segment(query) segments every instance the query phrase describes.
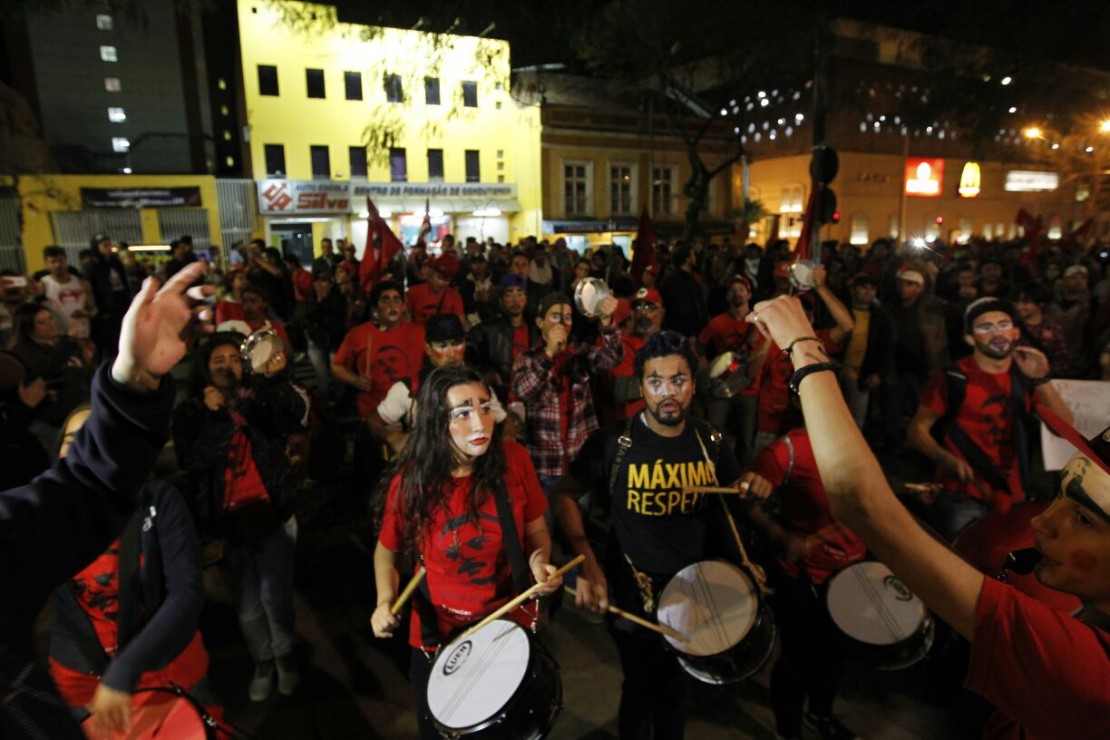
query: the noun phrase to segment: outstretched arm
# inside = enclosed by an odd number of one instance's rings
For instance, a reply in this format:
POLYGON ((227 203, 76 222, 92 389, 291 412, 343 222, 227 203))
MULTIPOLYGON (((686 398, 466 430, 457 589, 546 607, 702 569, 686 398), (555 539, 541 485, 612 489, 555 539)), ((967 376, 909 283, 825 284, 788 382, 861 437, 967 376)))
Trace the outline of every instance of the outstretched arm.
MULTIPOLYGON (((880 466, 854 423, 832 372, 817 371, 804 378, 800 385, 801 402, 817 463, 827 492, 833 516, 860 536, 870 548, 916 594, 964 637, 972 638, 976 608, 984 576, 924 530, 895 497, 880 466)), ((814 334, 798 299, 784 296, 758 304, 748 318, 782 348, 796 338, 814 334)), ((791 356, 796 370, 829 360, 817 342, 807 342, 798 344, 791 356)))

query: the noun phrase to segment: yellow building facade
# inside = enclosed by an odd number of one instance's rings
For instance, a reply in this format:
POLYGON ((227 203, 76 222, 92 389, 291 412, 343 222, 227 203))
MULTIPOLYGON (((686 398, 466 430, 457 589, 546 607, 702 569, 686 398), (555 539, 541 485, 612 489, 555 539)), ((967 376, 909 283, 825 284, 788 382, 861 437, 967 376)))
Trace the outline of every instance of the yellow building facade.
POLYGON ((263 230, 271 244, 278 241, 275 235, 310 229, 315 245, 323 236, 352 238, 360 250, 365 242, 368 195, 405 243, 413 243, 428 204, 437 237, 451 231, 460 241, 468 237, 514 243, 526 235, 539 233, 541 221, 540 118, 538 106, 517 104, 509 93, 510 58, 508 42, 475 37, 363 26, 339 21, 332 6, 239 0, 238 11, 246 120, 263 230))

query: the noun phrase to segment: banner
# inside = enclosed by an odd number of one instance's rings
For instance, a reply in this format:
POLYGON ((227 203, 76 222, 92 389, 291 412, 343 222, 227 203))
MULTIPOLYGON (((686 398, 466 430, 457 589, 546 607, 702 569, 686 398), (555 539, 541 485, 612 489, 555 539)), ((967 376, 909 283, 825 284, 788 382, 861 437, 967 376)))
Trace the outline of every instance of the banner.
POLYGON ((200 186, 188 186, 186 187, 160 188, 80 188, 83 208, 145 208, 168 207, 200 207, 202 203, 200 186))

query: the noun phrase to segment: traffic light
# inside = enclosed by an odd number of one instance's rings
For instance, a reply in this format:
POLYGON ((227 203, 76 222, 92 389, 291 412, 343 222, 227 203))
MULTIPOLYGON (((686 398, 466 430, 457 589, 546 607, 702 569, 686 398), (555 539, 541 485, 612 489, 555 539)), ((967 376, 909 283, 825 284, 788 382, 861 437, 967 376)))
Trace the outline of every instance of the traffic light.
POLYGON ((832 189, 826 186, 822 186, 818 192, 817 196, 816 211, 816 220, 818 224, 837 223, 839 220, 839 213, 836 194, 832 189))
POLYGON ((943 224, 944 220, 944 216, 938 215, 935 219, 935 223, 939 226, 943 224))

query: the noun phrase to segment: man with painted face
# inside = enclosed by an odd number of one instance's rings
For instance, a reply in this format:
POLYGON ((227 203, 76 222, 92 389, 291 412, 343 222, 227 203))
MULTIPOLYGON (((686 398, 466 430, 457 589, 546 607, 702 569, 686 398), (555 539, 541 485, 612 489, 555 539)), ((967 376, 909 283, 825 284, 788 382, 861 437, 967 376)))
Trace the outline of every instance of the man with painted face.
MULTIPOLYGON (((833 366, 818 343, 797 344, 791 358, 815 457, 833 517, 852 530, 926 605, 972 643, 966 686, 996 705, 996 714, 987 725, 983 737, 1000 740, 1110 737, 1110 429, 1087 441, 1042 402, 1038 412, 1052 430, 1068 439, 1078 450, 1065 467, 1057 497, 1045 511, 1031 520, 1036 579, 1045 586, 1078 596, 1084 606, 1077 618, 1063 613, 978 570, 926 533, 896 498, 879 465, 855 424, 838 388, 833 366)), ((796 298, 784 297, 758 304, 749 318, 781 348, 813 333, 796 298)), ((997 311, 980 314, 972 327, 994 323, 993 334, 1009 314, 997 311)), ((1040 364, 1017 356, 1017 363, 1040 364)))
POLYGON ((1050 382, 1050 364, 1044 353, 1032 347, 1017 347, 1021 334, 1014 321, 1016 310, 1011 302, 986 296, 970 304, 964 313, 965 340, 974 352, 944 372, 935 372, 923 392, 909 431, 909 443, 937 464, 937 479, 942 488, 935 505, 936 527, 949 541, 991 509, 1006 513, 1012 505, 1027 498, 1030 448, 1026 423, 1036 404, 1044 405, 1071 424, 1070 411, 1050 382))
MULTIPOLYGON (((689 416, 695 388, 697 357, 685 336, 664 330, 649 337, 636 356, 635 371, 640 381, 646 409, 628 421, 592 434, 556 486, 554 499, 560 530, 575 554, 586 556, 577 576, 577 606, 605 614, 611 604, 640 617, 655 620, 654 607, 665 584, 681 569, 697 561, 734 551, 714 527, 721 519, 723 499, 684 490, 689 486, 724 484, 765 496, 771 491, 766 481, 742 472, 732 454, 708 425, 689 416), (587 539, 577 500, 590 490, 597 491, 612 521, 602 566, 587 539)), ((611 617, 608 626, 619 652, 624 676, 619 713, 619 737, 664 740, 684 737, 683 671, 674 653, 667 650, 660 636, 622 618, 611 617)))
MULTIPOLYGON (((441 314, 430 317, 425 325, 425 360, 423 368, 414 381, 403 380, 396 382, 376 409, 367 420, 372 434, 388 444, 396 454, 400 452, 411 433, 416 415, 415 400, 419 387, 433 370, 440 367, 463 365, 465 349, 465 335, 459 317, 452 314, 441 314)), ((505 420, 506 414, 495 393, 491 393, 491 409, 495 422, 499 423, 505 420)))

